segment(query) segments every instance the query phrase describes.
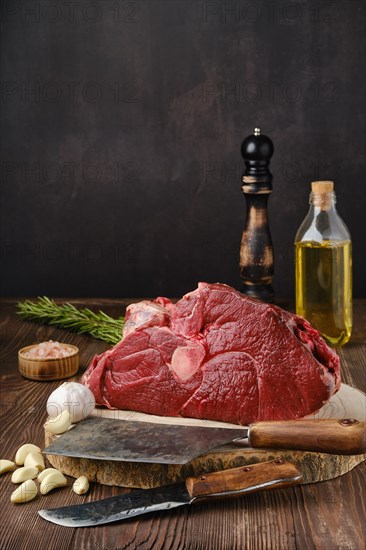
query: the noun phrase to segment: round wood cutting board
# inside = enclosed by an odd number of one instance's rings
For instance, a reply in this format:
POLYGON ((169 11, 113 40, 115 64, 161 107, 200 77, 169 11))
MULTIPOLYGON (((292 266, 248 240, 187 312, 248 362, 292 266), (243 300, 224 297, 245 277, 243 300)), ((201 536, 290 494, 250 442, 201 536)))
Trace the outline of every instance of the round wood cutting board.
MULTIPOLYGON (((344 474, 366 459, 366 454, 348 456, 291 450, 254 449, 250 447, 239 447, 232 444, 227 444, 197 458, 185 465, 175 465, 109 461, 51 455, 47 455, 48 461, 65 474, 76 478, 85 474, 89 480, 107 485, 114 485, 124 487, 149 488, 181 481, 189 475, 197 475, 274 459, 279 457, 297 463, 303 471, 303 483, 309 483, 331 479, 344 474)), ((366 422, 366 394, 343 383, 340 390, 316 413, 307 417, 313 419, 331 419, 354 418, 366 422)), ((193 419, 154 416, 136 412, 110 410, 97 407, 92 415, 118 419, 171 424, 192 425, 211 427, 232 427, 237 429, 238 425, 193 419)), ((49 445, 57 437, 45 432, 45 446, 49 445)))

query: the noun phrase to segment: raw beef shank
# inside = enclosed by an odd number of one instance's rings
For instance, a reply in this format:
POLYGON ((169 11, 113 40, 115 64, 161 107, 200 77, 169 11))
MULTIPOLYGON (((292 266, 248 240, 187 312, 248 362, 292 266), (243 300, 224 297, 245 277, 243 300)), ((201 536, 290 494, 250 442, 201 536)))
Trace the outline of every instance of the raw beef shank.
POLYGON ((296 419, 317 411, 340 388, 340 368, 338 356, 324 341, 318 332, 304 319, 275 306, 256 301, 223 284, 199 283, 197 290, 187 294, 175 304, 166 298, 157 298, 154 302, 144 301, 127 307, 123 340, 111 349, 93 359, 81 381, 94 392, 97 404, 112 408, 133 410, 157 415, 190 417, 228 422, 245 425, 258 420, 296 419))

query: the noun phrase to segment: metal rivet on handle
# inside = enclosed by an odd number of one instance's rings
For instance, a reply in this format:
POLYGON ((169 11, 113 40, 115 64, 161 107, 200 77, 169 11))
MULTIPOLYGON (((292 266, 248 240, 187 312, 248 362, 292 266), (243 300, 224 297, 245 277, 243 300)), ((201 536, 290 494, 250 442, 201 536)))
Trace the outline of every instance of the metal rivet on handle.
POLYGON ((283 459, 279 458, 278 458, 274 460, 274 463, 277 464, 282 464, 284 463, 283 459))
POLYGON ((342 419, 340 422, 341 425, 346 426, 350 426, 358 423, 358 420, 354 419, 342 419))
POLYGON ((199 477, 200 482, 201 481, 205 481, 206 479, 206 477, 202 475, 202 476, 199 477))
POLYGON ((243 470, 245 472, 251 471, 251 468, 249 467, 244 467, 243 470))

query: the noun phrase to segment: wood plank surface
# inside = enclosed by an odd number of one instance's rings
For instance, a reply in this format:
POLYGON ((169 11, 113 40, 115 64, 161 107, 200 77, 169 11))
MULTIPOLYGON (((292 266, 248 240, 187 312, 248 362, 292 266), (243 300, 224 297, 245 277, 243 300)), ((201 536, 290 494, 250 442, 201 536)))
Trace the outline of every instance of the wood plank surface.
MULTIPOLYGON (((366 468, 364 462, 344 476, 320 483, 248 495, 237 499, 201 504, 139 518, 95 528, 71 529, 47 523, 36 513, 41 508, 49 508, 103 498, 123 493, 126 489, 93 484, 88 495, 82 497, 71 493, 71 480, 69 486, 22 505, 10 504, 10 495, 14 488, 10 481, 10 473, 0 477, 0 496, 2 507, 0 526, 0 550, 42 549, 57 550, 70 549, 95 550, 135 549, 199 549, 206 550, 279 549, 364 550, 366 537, 365 523, 366 511, 366 468)), ((22 321, 15 316, 15 299, 3 299, 0 308, 0 341, 1 351, 0 382, 1 386, 0 415, 0 458, 12 459, 18 447, 25 442, 32 442, 42 447, 44 439, 43 424, 47 416, 45 407, 48 396, 57 386, 58 382, 32 382, 21 377, 17 365, 17 350, 29 344, 49 339, 72 343, 80 348, 81 370, 85 369, 92 356, 109 348, 108 344, 63 330, 22 321)), ((340 350, 343 381, 366 392, 366 301, 355 301, 353 336, 350 342, 340 350)), ((123 313, 125 305, 135 300, 73 300, 74 305, 85 305, 117 316, 123 313)))

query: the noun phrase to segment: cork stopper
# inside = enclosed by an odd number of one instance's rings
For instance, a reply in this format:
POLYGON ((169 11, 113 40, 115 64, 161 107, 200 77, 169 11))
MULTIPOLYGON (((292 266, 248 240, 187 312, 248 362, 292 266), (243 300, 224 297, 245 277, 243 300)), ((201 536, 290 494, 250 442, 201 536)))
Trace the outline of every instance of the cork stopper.
POLYGON ((312 192, 310 196, 310 202, 315 206, 320 207, 322 211, 328 211, 331 207, 335 200, 335 196, 333 192, 334 186, 333 181, 312 181, 311 186, 312 192))
POLYGON ((332 193, 334 189, 334 182, 332 181, 313 181, 311 184, 311 188, 313 193, 317 193, 321 194, 328 193, 332 193))

